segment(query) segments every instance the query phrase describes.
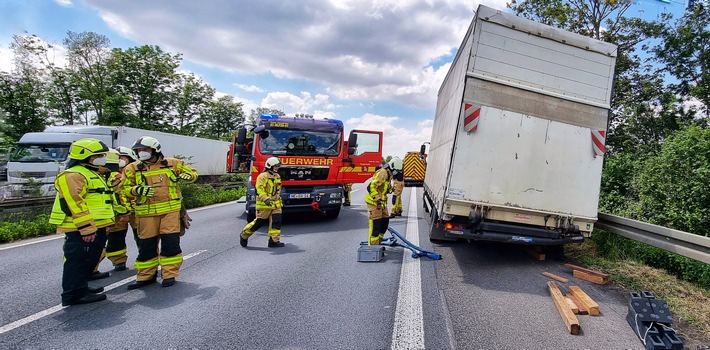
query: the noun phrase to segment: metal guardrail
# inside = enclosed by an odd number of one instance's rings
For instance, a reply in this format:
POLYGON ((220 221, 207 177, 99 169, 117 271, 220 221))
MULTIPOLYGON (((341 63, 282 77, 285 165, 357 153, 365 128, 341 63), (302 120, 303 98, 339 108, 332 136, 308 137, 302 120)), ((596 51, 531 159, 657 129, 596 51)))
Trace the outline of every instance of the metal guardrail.
POLYGON ((598 213, 598 220, 594 227, 600 228, 636 241, 648 244, 661 249, 674 253, 699 261, 710 264, 710 237, 702 236, 626 218, 604 213, 598 213))
MULTIPOLYGON (((52 204, 56 196, 52 195, 51 196, 31 197, 5 198, 4 199, 0 198, 0 211, 8 212, 19 211, 25 209, 36 207, 48 206, 52 204)), ((229 189, 246 186, 246 182, 227 182, 225 183, 210 183, 210 185, 216 188, 229 189)))
POLYGON ((31 208, 48 207, 53 204, 55 197, 54 195, 50 196, 34 197, 12 198, 8 198, 0 200, 0 212, 6 213, 10 213, 23 211, 31 208))

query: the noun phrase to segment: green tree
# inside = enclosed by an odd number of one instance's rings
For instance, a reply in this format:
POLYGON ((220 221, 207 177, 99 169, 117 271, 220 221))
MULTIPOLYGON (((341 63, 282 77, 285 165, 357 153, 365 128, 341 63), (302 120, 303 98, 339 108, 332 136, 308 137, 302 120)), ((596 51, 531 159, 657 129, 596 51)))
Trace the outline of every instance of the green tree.
POLYGON ((189 74, 179 74, 178 77, 179 84, 176 90, 176 98, 174 123, 179 133, 187 135, 193 135, 197 127, 194 123, 198 117, 206 113, 209 109, 213 98, 215 94, 215 89, 205 83, 198 77, 191 73, 189 74))
POLYGON ((0 72, 0 112, 4 114, 4 133, 13 140, 18 140, 24 133, 43 131, 47 123, 47 116, 46 109, 44 105, 44 89, 42 82, 32 77, 24 77, 14 76, 4 72, 0 72))
POLYGON ((111 55, 110 46, 110 41, 106 36, 91 32, 83 32, 79 33, 68 31, 66 37, 63 41, 63 45, 67 48, 67 54, 68 68, 73 72, 72 83, 78 85, 80 98, 88 104, 92 109, 83 108, 77 112, 85 113, 85 119, 91 117, 98 125, 109 125, 104 114, 107 102, 110 98, 108 78, 109 74, 107 63, 111 55))
POLYGON ((285 115, 285 113, 281 110, 277 109, 273 109, 262 107, 258 107, 255 109, 251 110, 246 122, 249 124, 256 124, 259 118, 262 114, 270 114, 285 115))
POLYGON ((130 48, 126 50, 114 49, 108 65, 113 89, 119 97, 115 97, 113 109, 122 113, 107 121, 111 125, 121 124, 140 128, 172 132, 177 129, 171 124, 170 114, 175 100, 175 88, 178 84, 178 76, 175 70, 180 66, 181 55, 167 53, 157 46, 143 45, 145 46, 130 48))
POLYGON ((229 140, 237 129, 240 123, 244 123, 244 116, 243 107, 241 102, 234 102, 233 96, 222 96, 211 103, 206 113, 197 120, 197 133, 200 137, 216 139, 224 139, 229 140))
POLYGON ((676 133, 665 141, 658 155, 647 158, 634 181, 633 185, 639 197, 639 201, 631 213, 634 218, 648 222, 710 237, 710 191, 708 187, 710 180, 710 129, 696 126, 691 126, 676 133))
POLYGON ((710 116, 710 6, 699 5, 689 9, 681 18, 677 20, 674 26, 667 25, 662 32, 662 43, 653 49, 659 63, 665 67, 664 71, 669 73, 679 81, 670 84, 671 89, 687 100, 698 99, 703 105, 700 109, 703 118, 710 116))

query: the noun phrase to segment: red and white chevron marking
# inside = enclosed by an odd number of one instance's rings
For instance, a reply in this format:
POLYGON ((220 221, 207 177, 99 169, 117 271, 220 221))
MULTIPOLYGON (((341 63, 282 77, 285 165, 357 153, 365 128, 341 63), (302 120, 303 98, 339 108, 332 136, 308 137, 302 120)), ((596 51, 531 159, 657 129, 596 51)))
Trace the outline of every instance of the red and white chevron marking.
POLYGON ((466 103, 464 105, 464 130, 469 133, 476 131, 478 126, 480 111, 481 108, 474 108, 473 104, 466 103))
POLYGON ((605 146, 605 138, 606 130, 591 130, 593 148, 595 155, 599 156, 604 155, 606 151, 605 146))

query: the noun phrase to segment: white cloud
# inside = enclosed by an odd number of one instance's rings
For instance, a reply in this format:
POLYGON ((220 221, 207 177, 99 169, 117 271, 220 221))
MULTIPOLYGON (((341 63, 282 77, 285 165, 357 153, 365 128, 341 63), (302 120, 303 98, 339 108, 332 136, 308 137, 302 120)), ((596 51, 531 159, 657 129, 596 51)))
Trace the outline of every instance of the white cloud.
POLYGON ((261 107, 281 110, 288 115, 299 113, 313 114, 316 118, 333 117, 333 110, 336 106, 330 100, 329 95, 319 94, 313 95, 309 92, 303 91, 297 96, 288 92, 274 92, 268 93, 261 103, 261 107))
POLYGON ((237 87, 242 90, 249 92, 257 92, 262 93, 266 91, 259 87, 254 85, 238 84, 233 84, 237 87))
MULTIPOLYGON (((334 97, 341 99, 396 101, 411 106, 433 108, 437 90, 448 68, 431 64, 443 57, 449 57, 458 47, 471 21, 478 3, 464 0, 363 0, 355 1, 333 0, 308 0, 280 3, 276 7, 273 2, 217 0, 206 2, 182 1, 168 2, 129 2, 113 0, 86 0, 89 4, 98 8, 107 24, 135 42, 157 44, 171 51, 181 52, 187 60, 236 72, 251 74, 271 73, 280 78, 303 79, 320 84, 334 97)), ((486 1, 488 7, 505 8, 505 0, 486 1)))
POLYGON ((399 117, 391 117, 373 114, 368 113, 360 117, 347 119, 344 122, 348 133, 351 129, 358 129, 382 131, 384 136, 383 149, 383 156, 397 156, 401 158, 408 152, 415 151, 419 151, 421 145, 430 140, 433 124, 433 120, 424 120, 413 125, 399 117), (411 127, 401 127, 401 125, 409 126, 411 127))
POLYGON ((56 3, 64 7, 69 7, 73 6, 73 4, 72 0, 55 0, 56 3))

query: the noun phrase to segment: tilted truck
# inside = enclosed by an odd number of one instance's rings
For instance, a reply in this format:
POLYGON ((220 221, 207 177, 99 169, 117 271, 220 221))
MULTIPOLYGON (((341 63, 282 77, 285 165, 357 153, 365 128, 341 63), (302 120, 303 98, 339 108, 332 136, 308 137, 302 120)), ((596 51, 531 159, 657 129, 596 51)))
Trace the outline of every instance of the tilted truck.
POLYGON ((230 142, 207 139, 120 126, 82 126, 49 126, 42 132, 25 133, 16 145, 7 164, 8 183, 16 197, 28 193, 28 183, 39 186, 42 195, 49 195, 55 192, 53 183, 58 173, 63 171, 72 142, 84 138, 97 138, 113 148, 121 146, 131 147, 140 137, 149 136, 156 138, 160 143, 164 155, 168 157, 178 155, 198 171, 202 178, 217 178, 226 173, 228 153, 230 142))
POLYGON ((255 218, 256 195, 255 186, 257 176, 263 171, 266 160, 271 157, 277 156, 282 164, 278 171, 282 181, 281 193, 284 213, 318 212, 332 219, 339 217, 343 198, 343 185, 347 183, 363 183, 373 175, 382 158, 382 132, 365 130, 352 130, 347 140, 344 139, 344 127, 342 121, 334 119, 315 119, 309 115, 300 115, 293 117, 265 114, 260 116, 257 125, 245 126, 239 129, 233 145, 234 154, 231 169, 235 172, 249 172, 250 176, 247 185, 246 211, 248 222, 255 218))
POLYGON ((555 245, 580 242, 592 231, 597 215, 607 125, 617 46, 545 25, 481 5, 439 90, 424 186, 424 203, 431 216, 430 238, 434 240, 459 238, 539 245, 555 245))

